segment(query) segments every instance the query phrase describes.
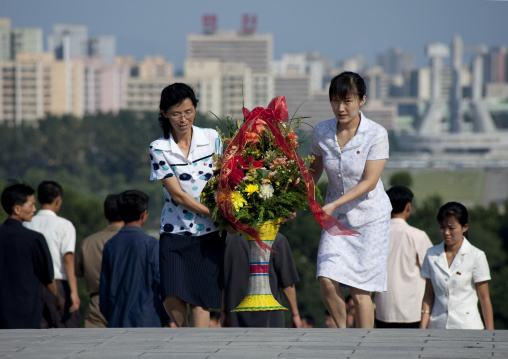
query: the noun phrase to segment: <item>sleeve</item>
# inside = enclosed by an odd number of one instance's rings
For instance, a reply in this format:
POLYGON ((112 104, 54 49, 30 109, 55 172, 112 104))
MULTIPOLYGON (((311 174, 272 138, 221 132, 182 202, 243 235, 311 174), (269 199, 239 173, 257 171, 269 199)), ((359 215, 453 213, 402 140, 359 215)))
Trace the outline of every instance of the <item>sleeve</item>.
POLYGON ((312 136, 311 149, 311 153, 314 155, 318 156, 322 156, 322 152, 320 147, 319 144, 320 141, 322 136, 319 133, 319 129, 316 127, 313 132, 312 136))
POLYGON ((150 180, 158 180, 166 178, 173 177, 175 174, 173 170, 169 164, 165 156, 163 151, 155 148, 152 142, 149 149, 151 165, 151 169, 150 180))
POLYGON ((275 252, 273 264, 274 264, 274 269, 277 275, 279 285, 282 289, 298 282, 299 278, 288 241, 286 237, 278 232, 276 239, 274 243, 274 250, 275 252))
POLYGON ((432 245, 431 241, 426 233, 422 231, 419 237, 415 244, 415 248, 417 253, 418 258, 417 258, 420 268, 424 267, 423 266, 424 259, 427 251, 432 245))
POLYGON ((223 148, 223 146, 222 141, 218 132, 214 130, 215 134, 214 139, 215 143, 215 147, 214 152, 217 154, 222 154, 223 148))
POLYGON ((68 253, 73 253, 75 252, 76 240, 76 232, 75 228, 72 224, 72 223, 66 220, 64 226, 62 226, 62 230, 61 234, 62 236, 61 251, 61 255, 63 256, 68 253))
POLYGON ((83 277, 84 275, 84 266, 83 249, 84 241, 76 252, 75 265, 75 275, 78 277, 83 277))
POLYGON ((43 235, 37 236, 35 252, 33 257, 34 263, 35 272, 41 283, 45 285, 51 283, 54 278, 54 272, 53 261, 46 241, 43 235))
POLYGON ((164 308, 163 303, 164 298, 162 297, 163 295, 160 281, 159 258, 159 241, 153 237, 153 245, 151 251, 151 257, 152 268, 153 284, 152 289, 154 294, 155 302, 155 308, 158 315, 161 321, 161 325, 165 325, 169 322, 169 318, 164 308))
POLYGON ((473 270, 473 279, 474 283, 476 283, 486 281, 491 279, 490 274, 489 266, 486 257, 485 253, 482 251, 478 250, 478 252, 475 256, 475 260, 473 270))
POLYGON ((431 271, 429 257, 429 250, 427 250, 427 252, 424 258, 420 275, 425 278, 431 278, 431 271))
POLYGON ((371 160, 388 159, 389 157, 389 145, 388 134, 386 130, 380 126, 381 130, 380 133, 374 140, 370 148, 367 156, 367 160, 371 160))
POLYGON ((108 306, 110 295, 110 283, 109 278, 110 274, 109 263, 109 247, 107 242, 103 251, 103 256, 102 260, 100 277, 99 292, 99 305, 100 311, 109 322, 109 304, 108 306))

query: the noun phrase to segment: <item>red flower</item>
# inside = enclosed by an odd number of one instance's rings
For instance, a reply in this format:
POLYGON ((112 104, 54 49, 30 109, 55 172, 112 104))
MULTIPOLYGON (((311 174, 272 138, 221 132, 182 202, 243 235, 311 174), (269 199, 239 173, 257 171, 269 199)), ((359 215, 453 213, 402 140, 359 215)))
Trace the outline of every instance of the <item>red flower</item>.
POLYGON ((259 138, 257 133, 255 132, 248 132, 250 133, 246 133, 246 138, 247 142, 254 142, 252 143, 257 144, 259 142, 259 138))
POLYGON ((295 136, 297 135, 293 132, 295 131, 290 131, 292 132, 288 134, 287 138, 289 141, 298 140, 298 136, 295 136))
POLYGON ((258 119, 257 119, 255 123, 255 129, 254 129, 256 133, 261 134, 265 129, 265 125, 267 125, 267 124, 264 120, 258 119))
POLYGON ((229 184, 231 188, 235 188, 240 184, 244 177, 244 174, 242 170, 238 168, 234 168, 228 177, 228 184, 229 184))
POLYGON ((261 161, 254 161, 254 157, 250 156, 246 159, 242 158, 244 157, 239 157, 238 160, 238 165, 243 169, 248 169, 252 168, 255 169, 263 167, 263 162, 261 161))

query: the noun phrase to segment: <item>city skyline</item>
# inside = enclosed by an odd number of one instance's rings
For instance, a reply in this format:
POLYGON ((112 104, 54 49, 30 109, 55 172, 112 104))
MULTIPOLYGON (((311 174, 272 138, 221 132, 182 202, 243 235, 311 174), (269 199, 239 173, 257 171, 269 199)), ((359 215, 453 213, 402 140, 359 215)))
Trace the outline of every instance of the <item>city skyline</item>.
POLYGON ((166 60, 174 63, 177 70, 181 70, 187 54, 186 40, 188 34, 202 34, 202 16, 208 14, 217 15, 217 30, 241 30, 243 13, 257 15, 257 34, 273 33, 273 59, 280 59, 282 54, 315 51, 331 59, 334 64, 339 60, 360 54, 365 57, 369 66, 375 65, 376 55, 390 48, 399 48, 404 52, 415 54, 415 67, 427 66, 429 60, 425 54, 425 44, 437 42, 449 44, 455 35, 460 35, 466 45, 482 43, 490 47, 507 45, 506 34, 508 30, 505 19, 508 8, 508 1, 455 0, 430 0, 426 1, 390 0, 383 1, 361 0, 354 3, 343 1, 323 0, 317 3, 284 0, 275 2, 262 1, 252 2, 240 1, 232 3, 222 0, 211 3, 203 0, 184 2, 152 0, 141 3, 133 0, 111 0, 105 1, 91 0, 85 3, 56 0, 37 1, 33 0, 8 1, 2 0, 0 4, 1 16, 10 18, 12 28, 34 27, 43 29, 44 47, 47 48, 47 39, 55 24, 87 25, 90 35, 114 35, 117 40, 117 55, 130 55, 140 60, 149 55, 162 55, 166 60))

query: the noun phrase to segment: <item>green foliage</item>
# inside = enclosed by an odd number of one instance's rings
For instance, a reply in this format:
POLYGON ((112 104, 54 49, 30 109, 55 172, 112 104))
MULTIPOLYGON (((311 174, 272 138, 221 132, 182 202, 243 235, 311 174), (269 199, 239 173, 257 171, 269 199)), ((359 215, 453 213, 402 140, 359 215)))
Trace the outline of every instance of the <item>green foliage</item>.
MULTIPOLYGON (((143 230, 156 236, 163 204, 162 187, 159 181, 150 181, 148 145, 163 134, 158 125, 156 112, 137 112, 123 111, 118 114, 99 114, 79 119, 68 116, 49 116, 34 125, 24 124, 19 127, 0 122, 0 180, 3 189, 9 179, 22 180, 34 188, 43 180, 56 180, 64 186, 64 200, 60 215, 72 221, 76 227, 78 246, 85 237, 101 229, 106 225, 102 206, 105 196, 110 193, 118 193, 127 189, 139 189, 150 195, 150 216, 143 230)), ((490 266, 492 280, 488 283, 493 305, 496 330, 508 328, 508 310, 505 305, 508 300, 508 265, 507 261, 508 241, 508 200, 501 209, 494 205, 469 207, 470 228, 467 235, 472 244, 485 252, 490 266)), ((412 189, 415 194, 412 214, 408 221, 411 225, 426 231, 434 244, 441 242, 436 216, 439 208, 444 202, 458 199, 476 201, 484 186, 484 175, 482 170, 440 171, 423 170, 418 173, 411 171, 412 189)), ((310 211, 299 210, 296 218, 281 227, 280 231, 288 237, 300 279, 296 286, 300 313, 314 315, 317 327, 324 327, 324 306, 321 299, 319 285, 315 277, 317 254, 321 230, 310 211)), ((226 125, 199 115, 195 123, 199 127, 217 128, 227 132, 226 125)), ((88 303, 88 295, 85 291, 84 284, 80 279, 79 284, 82 316, 88 303)), ((302 143, 299 153, 308 151, 308 141, 302 143)), ((320 193, 326 193, 326 183, 319 183, 320 193)), ((6 214, 0 210, 0 221, 6 220, 6 214)), ((384 176, 394 174, 393 170, 385 170, 384 176)), ((275 211, 267 207, 264 212, 275 211)))
POLYGON ((412 178, 410 173, 406 171, 401 171, 393 174, 390 178, 390 186, 404 186, 409 188, 412 186, 413 182, 412 178))
MULTIPOLYGON (((291 215, 293 211, 305 208, 307 204, 307 195, 302 175, 296 158, 289 157, 277 143, 275 136, 276 132, 271 130, 265 120, 258 119, 248 126, 244 123, 234 123, 227 117, 222 123, 228 128, 225 135, 219 128, 219 134, 224 145, 223 153, 214 155, 213 162, 214 175, 208 182, 201 194, 201 202, 211 209, 214 218, 222 231, 230 222, 217 210, 218 202, 225 201, 226 192, 218 193, 220 176, 227 172, 227 192, 228 200, 231 204, 234 218, 243 224, 255 228, 256 222, 284 218, 291 215), (229 154, 227 152, 237 134, 244 137, 245 145, 229 154)), ((272 119, 272 124, 277 130, 287 149, 296 152, 299 146, 292 124, 298 126, 301 122, 297 120, 284 123, 272 119)))

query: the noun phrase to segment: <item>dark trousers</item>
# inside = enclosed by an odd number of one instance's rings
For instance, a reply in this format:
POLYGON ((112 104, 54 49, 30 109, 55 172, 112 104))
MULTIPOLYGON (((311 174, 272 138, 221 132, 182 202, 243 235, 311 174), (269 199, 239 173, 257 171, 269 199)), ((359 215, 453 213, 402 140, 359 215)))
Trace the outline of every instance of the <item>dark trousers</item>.
POLYGON ((405 329, 418 329, 420 324, 420 322, 405 323, 392 323, 380 321, 376 319, 375 322, 375 327, 378 328, 394 329, 398 328, 405 329))
POLYGON ((56 280, 57 289, 64 302, 64 307, 63 311, 57 310, 54 297, 44 286, 43 289, 43 293, 44 303, 43 314, 41 322, 41 329, 54 328, 80 328, 80 315, 79 310, 69 314, 69 308, 71 307, 72 303, 70 295, 70 288, 68 282, 65 280, 56 280))

